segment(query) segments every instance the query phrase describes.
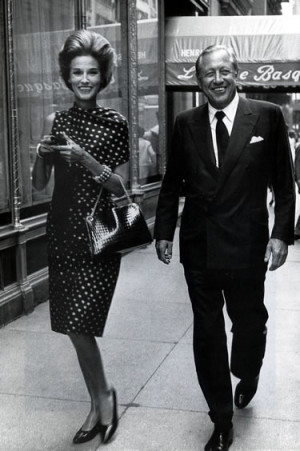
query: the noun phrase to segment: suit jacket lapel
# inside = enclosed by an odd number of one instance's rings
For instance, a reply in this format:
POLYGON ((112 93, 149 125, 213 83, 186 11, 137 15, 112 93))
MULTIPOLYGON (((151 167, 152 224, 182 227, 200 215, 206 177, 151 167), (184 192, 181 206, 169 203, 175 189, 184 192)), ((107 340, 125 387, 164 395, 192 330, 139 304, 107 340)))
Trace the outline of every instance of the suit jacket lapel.
POLYGON ((253 130, 258 119, 258 114, 251 111, 248 101, 240 97, 238 106, 230 138, 228 147, 226 151, 226 155, 222 169, 221 168, 218 184, 218 190, 222 187, 238 160, 244 148, 249 141, 253 133, 253 130))
POLYGON ((199 156, 204 162, 207 168, 215 179, 219 177, 219 171, 216 165, 215 159, 212 139, 210 126, 209 121, 208 108, 207 104, 195 109, 194 114, 189 123, 190 128, 191 136, 194 142, 195 147, 199 156))

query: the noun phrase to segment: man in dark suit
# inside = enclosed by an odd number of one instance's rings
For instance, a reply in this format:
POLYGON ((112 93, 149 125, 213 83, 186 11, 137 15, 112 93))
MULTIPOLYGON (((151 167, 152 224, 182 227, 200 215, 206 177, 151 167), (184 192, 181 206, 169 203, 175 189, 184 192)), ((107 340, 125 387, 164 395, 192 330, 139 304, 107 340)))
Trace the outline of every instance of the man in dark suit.
POLYGON ((176 118, 170 155, 158 202, 155 230, 156 248, 159 259, 168 265, 172 256, 172 243, 178 216, 178 203, 184 181, 185 203, 181 219, 180 238, 180 259, 183 265, 194 315, 194 356, 198 380, 209 407, 209 415, 214 424, 214 432, 205 447, 206 451, 227 451, 233 440, 233 399, 230 371, 240 380, 235 390, 234 401, 238 408, 243 408, 250 402, 256 392, 266 344, 266 324, 268 315, 264 302, 264 281, 269 260, 271 260, 269 270, 275 270, 286 261, 288 245, 293 243, 295 198, 292 164, 286 125, 280 107, 271 103, 246 99, 239 96, 236 89, 238 66, 232 50, 222 46, 210 46, 202 52, 196 63, 196 74, 199 85, 208 99, 209 103, 181 113, 176 118), (232 324, 233 340, 229 367, 223 312, 224 299, 232 324), (270 238, 266 201, 268 188, 271 184, 275 195, 275 218, 270 238))

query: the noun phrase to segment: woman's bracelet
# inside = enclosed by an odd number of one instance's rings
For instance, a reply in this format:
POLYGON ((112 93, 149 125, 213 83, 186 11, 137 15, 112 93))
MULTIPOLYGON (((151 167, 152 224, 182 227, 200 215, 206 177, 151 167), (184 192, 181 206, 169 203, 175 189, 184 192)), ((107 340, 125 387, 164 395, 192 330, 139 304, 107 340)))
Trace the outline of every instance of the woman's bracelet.
POLYGON ((103 165, 103 170, 100 175, 96 176, 93 177, 93 178, 97 183, 102 184, 104 183, 111 177, 112 173, 112 169, 109 167, 105 165, 103 165))
POLYGON ((43 158, 45 157, 40 154, 40 149, 41 145, 42 144, 38 143, 36 149, 36 153, 39 158, 43 158))

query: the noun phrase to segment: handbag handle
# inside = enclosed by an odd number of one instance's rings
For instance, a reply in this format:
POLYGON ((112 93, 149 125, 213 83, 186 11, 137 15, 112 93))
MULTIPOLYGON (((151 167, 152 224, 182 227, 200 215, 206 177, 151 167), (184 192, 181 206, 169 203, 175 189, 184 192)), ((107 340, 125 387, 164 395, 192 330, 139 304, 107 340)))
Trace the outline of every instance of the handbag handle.
MULTIPOLYGON (((127 198, 129 204, 133 203, 129 195, 127 189, 126 191, 125 185, 123 181, 122 177, 116 174, 119 178, 119 180, 122 187, 124 191, 125 195, 127 198)), ((100 190, 93 208, 90 216, 94 216, 96 208, 100 200, 103 190, 103 185, 101 185, 100 190)))

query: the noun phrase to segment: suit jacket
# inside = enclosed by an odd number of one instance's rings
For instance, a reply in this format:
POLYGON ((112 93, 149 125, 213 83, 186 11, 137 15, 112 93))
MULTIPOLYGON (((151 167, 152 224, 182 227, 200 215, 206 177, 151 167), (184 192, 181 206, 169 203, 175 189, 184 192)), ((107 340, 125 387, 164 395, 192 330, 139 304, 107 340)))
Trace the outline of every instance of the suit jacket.
POLYGON ((181 220, 180 235, 180 256, 181 262, 195 268, 245 268, 263 264, 264 255, 269 237, 267 199, 268 187, 273 186, 275 198, 275 218, 271 236, 282 240, 289 244, 293 243, 294 229, 295 194, 291 155, 286 125, 280 107, 271 103, 240 98, 237 111, 224 163, 221 169, 216 167, 207 104, 183 112, 178 115, 175 122, 171 150, 158 202, 154 236, 159 240, 163 239, 172 241, 178 217, 178 205, 183 183, 185 192, 185 202, 181 220))

